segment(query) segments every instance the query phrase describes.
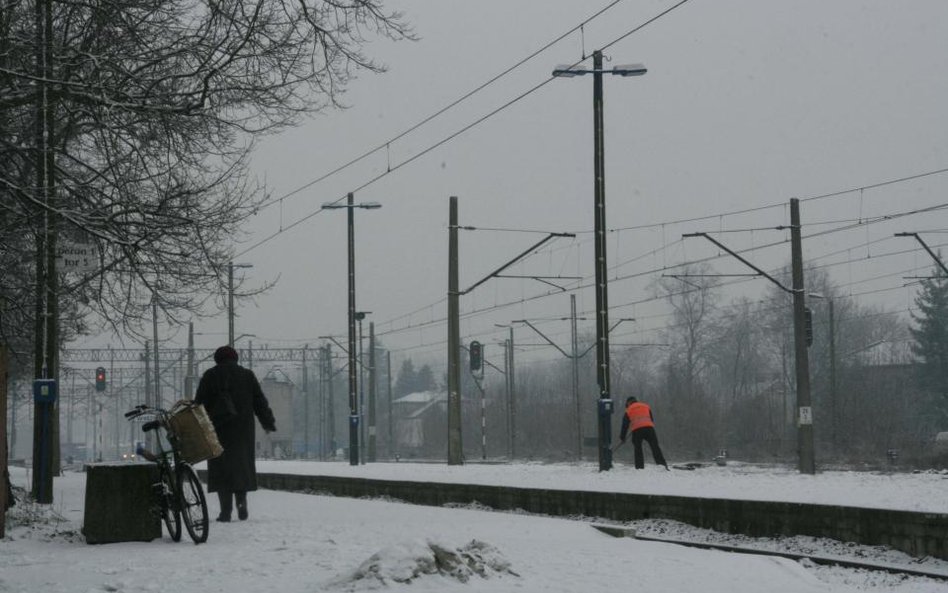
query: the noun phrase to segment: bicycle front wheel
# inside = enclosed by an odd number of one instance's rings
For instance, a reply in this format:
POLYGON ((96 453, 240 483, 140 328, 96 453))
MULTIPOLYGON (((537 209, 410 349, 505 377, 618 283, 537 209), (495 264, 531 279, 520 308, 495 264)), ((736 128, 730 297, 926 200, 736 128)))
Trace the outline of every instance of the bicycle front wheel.
POLYGON ((185 464, 177 465, 178 499, 185 526, 190 536, 196 544, 206 542, 208 535, 209 521, 207 504, 203 488, 193 468, 185 464))
POLYGON ((156 486, 161 517, 172 540, 178 542, 181 538, 181 516, 179 506, 177 502, 177 481, 168 464, 159 464, 159 481, 156 486))

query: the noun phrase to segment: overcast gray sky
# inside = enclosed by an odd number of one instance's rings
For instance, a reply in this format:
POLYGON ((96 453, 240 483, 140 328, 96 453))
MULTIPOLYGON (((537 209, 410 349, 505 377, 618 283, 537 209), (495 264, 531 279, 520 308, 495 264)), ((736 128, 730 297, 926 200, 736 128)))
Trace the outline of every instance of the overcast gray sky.
MULTIPOLYGON (((358 309, 370 311, 383 341, 400 357, 434 361, 444 359, 449 195, 459 196, 460 224, 491 228, 576 232, 576 239, 559 239, 508 273, 583 277, 562 284, 575 290, 581 314, 592 311, 592 77, 548 80, 554 65, 578 62, 603 47, 610 65, 641 62, 650 70, 643 78, 605 78, 606 200, 609 234, 611 316, 637 318, 620 341, 654 341, 664 306, 650 299, 649 285, 667 269, 717 252, 699 239, 681 240, 681 233, 771 227, 790 223, 787 202, 948 168, 948 3, 943 0, 797 0, 789 3, 752 0, 691 0, 634 33, 636 28, 679 2, 670 0, 625 0, 456 108, 344 171, 296 192, 328 172, 389 140, 586 20, 611 2, 572 2, 564 0, 403 0, 387 4, 404 12, 421 40, 414 43, 374 42, 367 50, 390 68, 382 75, 362 74, 345 93, 346 110, 328 111, 260 144, 252 166, 279 201, 250 220, 237 251, 250 285, 280 279, 272 291, 238 307, 237 333, 255 333, 254 344, 317 346, 320 334, 346 335, 346 223, 343 209, 311 214, 359 187, 355 200, 381 202, 382 210, 356 211, 358 309), (430 148, 525 93, 522 99, 436 148, 430 148)), ((948 229, 945 212, 939 210, 806 240, 805 258, 830 264, 831 277, 862 302, 906 310, 915 294, 901 276, 930 269, 932 261, 912 240, 892 238, 894 232, 948 229), (889 257, 884 254, 912 249, 915 253, 889 257)), ((462 338, 485 341, 488 357, 500 355, 492 344, 506 333, 493 324, 569 315, 569 294, 533 280, 494 279, 463 299, 462 338)), ((948 204, 948 172, 803 203, 804 234, 843 227, 849 221, 948 204)), ((482 230, 461 233, 461 286, 467 287, 536 241, 543 235, 482 230)), ((720 236, 728 245, 742 249, 785 239, 786 232, 757 230, 720 236)), ((749 252, 748 257, 767 269, 789 262, 789 244, 749 252)), ((198 322, 198 331, 222 334, 199 337, 198 346, 213 347, 225 341, 226 316, 198 322)), ((767 281, 741 283, 732 293, 759 298, 767 281)), ((550 321, 545 330, 567 345, 568 324, 550 321)), ((186 344, 186 330, 164 327, 170 347, 186 344)), ((720 272, 745 272, 735 261, 723 258, 711 264, 720 272)), ((529 353, 535 360, 557 359, 558 353, 549 349, 529 353)), ((930 245, 940 245, 948 234, 924 234, 930 245)), ((536 341, 524 328, 517 341, 536 341)))

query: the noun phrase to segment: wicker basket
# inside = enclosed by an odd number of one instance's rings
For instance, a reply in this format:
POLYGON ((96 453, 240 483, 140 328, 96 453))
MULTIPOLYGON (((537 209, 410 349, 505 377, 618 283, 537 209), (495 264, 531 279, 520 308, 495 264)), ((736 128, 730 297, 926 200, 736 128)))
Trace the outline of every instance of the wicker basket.
POLYGON ((184 460, 192 464, 220 456, 223 451, 212 423, 203 405, 186 400, 181 400, 172 407, 169 422, 176 437, 180 456, 184 460))

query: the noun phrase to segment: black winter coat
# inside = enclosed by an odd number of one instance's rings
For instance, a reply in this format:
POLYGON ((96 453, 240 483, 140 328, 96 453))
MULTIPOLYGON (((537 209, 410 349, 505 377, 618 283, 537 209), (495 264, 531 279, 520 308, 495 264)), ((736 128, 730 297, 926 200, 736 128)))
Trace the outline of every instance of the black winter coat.
POLYGON ((228 361, 207 370, 201 378, 195 399, 196 403, 203 404, 212 418, 220 443, 224 450, 223 455, 208 461, 208 491, 252 491, 257 489, 255 462, 255 427, 254 416, 256 416, 265 430, 276 431, 274 415, 253 371, 240 366, 235 361, 228 361), (214 411, 226 381, 237 414, 225 420, 214 418, 214 411))

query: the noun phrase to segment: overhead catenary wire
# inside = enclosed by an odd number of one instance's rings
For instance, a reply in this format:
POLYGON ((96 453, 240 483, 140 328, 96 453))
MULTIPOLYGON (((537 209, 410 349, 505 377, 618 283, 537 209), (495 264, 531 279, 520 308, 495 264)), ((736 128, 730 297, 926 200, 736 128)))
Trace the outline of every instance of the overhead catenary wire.
MULTIPOLYGON (((518 103, 553 81, 555 77, 551 75, 518 95, 438 141, 419 151, 396 164, 389 166, 387 170, 374 176, 352 189, 350 193, 356 193, 370 186, 446 144, 518 103)), ((312 218, 322 212, 322 206, 290 224, 270 234, 234 255, 234 257, 240 257, 257 248, 312 218)), ((617 40, 609 43, 604 47, 610 47, 619 41, 655 22, 691 0, 680 0, 679 2, 624 34, 617 40)), ((346 196, 339 196, 332 203, 343 201, 346 196)), ((577 65, 586 59, 585 57, 571 66, 577 65)))
MULTIPOLYGON (((268 207, 279 201, 297 194, 348 168, 383 149, 388 150, 391 144, 408 135, 487 88, 520 67, 604 14, 624 0, 614 0, 607 5, 572 28, 556 37, 528 55, 484 82, 394 136, 330 171, 277 198, 272 199, 257 207, 263 209, 268 207)), ((389 160, 388 171, 392 170, 391 164, 389 160)))
MULTIPOLYGON (((830 229, 807 235, 805 239, 830 234, 881 222, 885 222, 902 217, 947 208, 948 204, 939 204, 929 207, 877 216, 858 224, 850 224, 834 229, 830 229)), ((465 319, 475 316, 501 309, 556 295, 561 295, 563 291, 547 291, 533 296, 514 299, 501 303, 463 313, 461 317, 465 319)), ((690 264, 708 262, 727 257, 724 253, 705 258, 661 268, 652 269, 609 279, 613 282, 651 275, 666 269, 672 269, 690 264)), ((439 325, 446 322, 446 318, 441 318, 403 328, 392 328, 382 331, 378 335, 388 335, 419 328, 439 325)), ((787 243, 789 239, 784 239, 779 241, 757 246, 739 252, 745 253, 787 243)), ((656 300, 656 298, 648 298, 631 302, 624 305, 614 305, 614 308, 642 304, 656 300)), ((592 285, 588 283, 573 287, 570 291, 586 288, 592 285)), ((743 278, 735 282, 749 282, 748 278, 743 278)), ((844 265, 850 262, 839 262, 831 265, 844 265)), ((913 250, 906 250, 907 254, 913 250)))

